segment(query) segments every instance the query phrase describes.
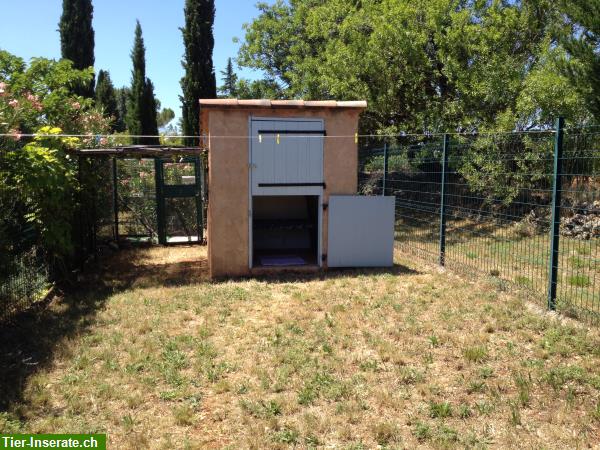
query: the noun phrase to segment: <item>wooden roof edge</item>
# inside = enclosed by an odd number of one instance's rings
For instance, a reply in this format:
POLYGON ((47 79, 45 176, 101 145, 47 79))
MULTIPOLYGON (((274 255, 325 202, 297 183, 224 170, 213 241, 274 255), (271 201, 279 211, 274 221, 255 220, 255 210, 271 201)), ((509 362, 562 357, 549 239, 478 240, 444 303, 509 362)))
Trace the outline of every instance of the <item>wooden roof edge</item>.
POLYGON ((349 101, 323 100, 283 100, 253 99, 243 100, 237 99, 199 99, 200 108, 223 109, 267 108, 295 108, 300 109, 304 108, 309 109, 313 108, 338 109, 363 109, 367 108, 367 103, 365 100, 349 101))
POLYGON ((142 146, 123 146, 121 147, 95 148, 89 149, 77 149, 71 150, 68 152, 81 156, 100 156, 121 155, 144 156, 170 155, 175 154, 202 154, 207 149, 200 147, 181 147, 159 146, 150 146, 146 147, 142 146))

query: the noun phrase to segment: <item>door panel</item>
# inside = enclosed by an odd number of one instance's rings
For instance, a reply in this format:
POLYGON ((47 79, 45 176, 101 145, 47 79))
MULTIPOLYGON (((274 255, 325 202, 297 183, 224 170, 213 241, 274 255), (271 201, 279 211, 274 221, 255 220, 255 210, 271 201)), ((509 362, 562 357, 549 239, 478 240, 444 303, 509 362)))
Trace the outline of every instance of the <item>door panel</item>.
POLYGON ((328 254, 327 259, 329 267, 387 267, 393 265, 394 230, 394 218, 395 196, 390 196, 330 196, 328 211, 328 254))
POLYGON ((178 161, 156 160, 157 205, 158 215, 158 231, 160 244, 195 242, 201 242, 203 237, 202 221, 201 176, 201 163, 199 158, 183 158, 178 161))
POLYGON ((273 189, 280 186, 259 186, 263 184, 288 184, 323 183, 323 134, 298 135, 309 132, 323 132, 323 120, 283 119, 272 120, 264 119, 252 119, 251 169, 252 193, 256 195, 261 195, 273 194, 273 189))

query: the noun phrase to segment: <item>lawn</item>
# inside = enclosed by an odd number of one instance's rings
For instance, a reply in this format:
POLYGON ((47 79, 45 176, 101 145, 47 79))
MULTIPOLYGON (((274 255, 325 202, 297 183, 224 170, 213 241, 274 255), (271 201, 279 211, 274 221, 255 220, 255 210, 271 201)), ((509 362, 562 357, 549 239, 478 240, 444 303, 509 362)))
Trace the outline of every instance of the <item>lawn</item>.
MULTIPOLYGON (((446 241, 446 265, 453 269, 467 269, 486 275, 490 275, 527 289, 542 299, 546 297, 548 285, 550 243, 549 232, 538 231, 533 233, 518 223, 509 225, 500 225, 491 221, 479 222, 472 220, 456 220, 448 222, 446 241)), ((582 240, 561 236, 559 246, 557 298, 557 308, 567 315, 600 324, 600 288, 596 282, 600 277, 600 239, 582 240)), ((397 224, 397 244, 400 249, 419 253, 427 260, 433 262, 439 259, 439 225, 437 217, 430 216, 425 218, 413 218, 409 221, 399 220, 397 224)))
POLYGON ((456 446, 482 448, 572 448, 597 445, 600 440, 600 334, 572 320, 558 320, 524 301, 518 291, 506 291, 496 278, 466 279, 399 254, 393 270, 332 271, 327 274, 209 282, 206 277, 206 249, 199 247, 128 249, 103 260, 96 272, 89 272, 82 283, 36 315, 24 318, 20 328, 2 331, 1 397, 0 430, 4 432, 107 432, 110 448, 341 448, 448 448, 456 446))

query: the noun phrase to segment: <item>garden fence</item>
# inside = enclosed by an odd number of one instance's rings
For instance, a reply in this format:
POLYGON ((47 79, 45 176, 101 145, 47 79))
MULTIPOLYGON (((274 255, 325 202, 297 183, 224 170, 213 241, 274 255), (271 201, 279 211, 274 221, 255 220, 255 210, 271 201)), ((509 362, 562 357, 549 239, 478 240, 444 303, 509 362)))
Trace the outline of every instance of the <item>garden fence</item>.
POLYGON ((396 246, 400 251, 415 254, 429 261, 449 268, 482 273, 503 286, 518 286, 542 300, 547 308, 594 323, 600 318, 600 287, 596 282, 600 271, 600 129, 565 129, 562 119, 557 121, 555 129, 524 132, 481 134, 409 135, 390 138, 367 138, 361 143, 359 170, 360 192, 369 195, 394 195, 396 200, 396 246))

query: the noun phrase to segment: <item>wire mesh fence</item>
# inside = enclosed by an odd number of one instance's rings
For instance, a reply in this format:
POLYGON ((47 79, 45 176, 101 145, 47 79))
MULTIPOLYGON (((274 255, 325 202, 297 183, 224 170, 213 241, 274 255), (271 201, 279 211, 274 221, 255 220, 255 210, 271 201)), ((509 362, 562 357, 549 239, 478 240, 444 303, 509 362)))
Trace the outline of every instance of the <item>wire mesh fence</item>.
POLYGON ((600 134, 590 129, 563 131, 556 130, 516 133, 469 135, 413 136, 364 140, 361 144, 359 171, 360 190, 363 194, 396 196, 396 247, 452 269, 474 271, 523 288, 562 313, 596 323, 600 317, 600 287, 595 283, 599 275, 600 213, 599 183, 600 171, 600 134))

